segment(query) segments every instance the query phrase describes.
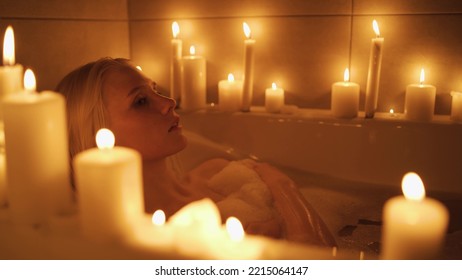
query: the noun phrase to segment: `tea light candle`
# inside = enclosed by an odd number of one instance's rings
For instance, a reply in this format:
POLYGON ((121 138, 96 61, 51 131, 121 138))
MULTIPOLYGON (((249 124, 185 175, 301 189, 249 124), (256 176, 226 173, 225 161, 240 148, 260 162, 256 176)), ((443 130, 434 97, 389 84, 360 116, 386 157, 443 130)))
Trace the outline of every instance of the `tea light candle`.
POLYGON ((242 85, 243 85, 242 81, 235 80, 233 74, 230 73, 228 76, 228 80, 223 80, 219 82, 218 86, 219 102, 219 106, 220 110, 228 112, 233 112, 238 111, 241 105, 242 99, 242 85))
POLYGON ((243 28, 245 36, 246 36, 244 54, 244 75, 242 97, 242 103, 241 110, 246 112, 250 110, 253 94, 254 65, 255 47, 255 40, 251 38, 251 29, 245 21, 243 24, 243 28))
POLYGON ((271 88, 267 88, 265 92, 265 107, 267 112, 274 113, 280 112, 282 107, 284 104, 284 89, 280 88, 277 87, 276 83, 272 83, 272 87, 271 88))
MULTIPOLYGON (((12 27, 8 26, 5 32, 3 46, 3 67, 0 67, 0 99, 10 94, 19 92, 22 88, 21 83, 23 72, 23 68, 20 64, 15 64, 15 51, 14 32, 12 27)), ((1 110, 0 112, 0 118, 2 118, 1 110)))
POLYGON ((373 20, 373 27, 376 37, 371 40, 371 47, 369 63, 367 82, 366 90, 365 109, 365 118, 373 118, 377 108, 377 104, 379 88, 380 76, 382 57, 382 51, 384 39, 380 37, 380 33, 378 25, 376 20, 373 20))
POLYGON ((332 113, 334 117, 343 118, 353 118, 357 116, 359 108, 359 98, 360 88, 359 84, 355 83, 349 81, 349 71, 347 67, 344 72, 344 82, 337 82, 332 85, 332 96, 331 105, 332 113))
POLYGON ((190 50, 190 55, 182 58, 182 81, 181 108, 185 110, 195 110, 203 108, 206 106, 206 61, 204 57, 195 54, 195 47, 191 45, 190 50))
POLYGON ((66 214, 72 210, 72 190, 70 186, 69 157, 65 100, 61 94, 49 91, 45 91, 39 94, 35 90, 36 85, 34 73, 30 70, 26 70, 24 77, 24 83, 25 91, 5 97, 3 101, 5 129, 6 158, 8 185, 8 196, 10 213, 13 221, 18 223, 33 224, 42 222, 50 216, 58 214, 66 214))
POLYGON ((181 95, 181 68, 182 46, 182 40, 177 38, 180 32, 179 26, 177 22, 172 22, 172 29, 173 39, 171 40, 172 52, 171 56, 170 77, 170 97, 175 100, 179 103, 181 95))
POLYGON ((429 198, 425 198, 425 189, 422 181, 417 174, 412 172, 407 174, 403 177, 402 184, 402 188, 404 195, 392 198, 386 202, 383 211, 383 238, 382 243, 383 247, 382 256, 383 259, 432 259, 437 258, 444 241, 445 234, 448 223, 448 212, 444 205, 433 199, 429 198))
POLYGON ((462 122, 462 93, 453 91, 451 91, 452 100, 451 113, 451 120, 458 122, 462 122))
POLYGON ((75 179, 79 195, 81 225, 84 236, 95 241, 107 242, 118 240, 130 239, 135 234, 136 222, 140 220, 144 212, 142 176, 142 166, 141 155, 135 150, 124 147, 114 147, 115 140, 112 132, 107 129, 100 129, 96 136, 97 148, 90 149, 77 154, 73 161, 75 173, 75 179))
POLYGON ((405 117, 410 120, 419 121, 428 121, 432 120, 434 111, 436 94, 436 88, 432 85, 423 84, 425 78, 425 74, 424 69, 421 69, 420 80, 420 84, 414 84, 408 85, 406 89, 405 100, 405 117))

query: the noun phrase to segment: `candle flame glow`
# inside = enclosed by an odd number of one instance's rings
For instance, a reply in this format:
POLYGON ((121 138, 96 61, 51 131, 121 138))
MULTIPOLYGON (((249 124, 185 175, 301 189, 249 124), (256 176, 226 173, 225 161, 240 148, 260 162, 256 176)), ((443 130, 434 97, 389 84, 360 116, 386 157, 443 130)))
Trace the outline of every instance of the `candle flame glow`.
POLYGON ((100 149, 111 149, 113 148, 115 143, 115 139, 114 135, 111 130, 104 128, 103 128, 97 131, 96 138, 97 147, 100 149))
POLYGON ((231 72, 228 76, 228 80, 229 82, 233 82, 235 79, 233 74, 231 72))
POLYGON ((344 72, 344 82, 349 82, 350 79, 349 70, 347 67, 344 72))
POLYGON ((140 71, 142 71, 141 65, 140 67, 139 65, 135 67, 140 71))
POLYGON ((425 80, 425 72, 423 68, 422 67, 420 74, 420 84, 424 84, 423 83, 425 80))
POLYGON ((226 221, 226 228, 231 240, 236 241, 240 241, 244 238, 245 234, 244 230, 241 223, 237 218, 233 217, 229 217, 226 221))
POLYGON ((196 51, 194 45, 191 45, 190 48, 190 55, 195 55, 196 51))
POLYGON ((394 114, 394 109, 392 107, 389 111, 390 114, 394 114))
POLYGON ((3 63, 5 66, 8 65, 14 65, 15 63, 15 49, 14 34, 12 26, 8 26, 5 32, 4 38, 3 51, 3 63))
POLYGON ((374 18, 372 25, 373 25, 373 29, 377 37, 381 36, 380 35, 380 32, 378 24, 376 20, 374 18))
POLYGON ((249 26, 246 22, 243 22, 243 30, 246 37, 246 38, 250 39, 251 37, 251 30, 249 26))
POLYGON ((405 197, 408 200, 420 201, 425 198, 425 190, 424 185, 419 175, 413 172, 408 172, 410 173, 405 174, 402 180, 402 190, 405 197))
POLYGON ((152 223, 157 226, 161 226, 165 224, 166 218, 165 214, 163 210, 157 210, 153 213, 152 218, 152 223))
POLYGON ((172 33, 174 38, 178 38, 177 37, 180 32, 180 28, 177 22, 176 21, 172 23, 172 33))
POLYGON ((273 82, 272 85, 272 89, 275 90, 277 89, 277 87, 276 83, 273 82))
POLYGON ((24 78, 23 83, 24 81, 24 87, 27 92, 32 92, 36 90, 36 81, 35 76, 32 70, 31 69, 27 69, 24 74, 24 78))

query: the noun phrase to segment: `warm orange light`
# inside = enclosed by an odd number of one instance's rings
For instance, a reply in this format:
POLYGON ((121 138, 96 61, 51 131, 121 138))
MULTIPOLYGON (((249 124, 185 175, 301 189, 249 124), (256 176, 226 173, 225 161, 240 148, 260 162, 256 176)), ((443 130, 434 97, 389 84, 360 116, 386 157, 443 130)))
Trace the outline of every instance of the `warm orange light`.
POLYGON ((277 89, 277 87, 276 83, 273 82, 272 85, 272 89, 275 90, 277 89))
POLYGON ((243 22, 243 30, 246 37, 246 38, 250 39, 248 38, 251 38, 251 30, 249 26, 246 22, 243 22))
POLYGON ((139 65, 135 67, 140 71, 142 71, 141 65, 140 67, 139 65))
POLYGON ((196 51, 194 45, 191 45, 190 48, 190 54, 191 56, 195 55, 196 51))
POLYGON ((377 37, 381 36, 380 35, 380 32, 378 24, 376 20, 374 18, 372 25, 373 25, 373 29, 377 37))
POLYGON ((152 218, 152 223, 157 226, 161 226, 165 224, 166 218, 165 214, 163 210, 157 210, 153 213, 152 218))
POLYGON ((36 81, 35 76, 32 70, 31 69, 27 69, 24 74, 24 78, 23 83, 24 81, 24 87, 27 92, 34 92, 36 89, 36 81))
POLYGON ((174 38, 178 38, 177 37, 180 32, 180 29, 178 24, 176 21, 172 23, 172 33, 174 38))
POLYGON ((402 180, 402 190, 405 197, 408 200, 420 201, 425 198, 425 190, 424 185, 419 175, 413 172, 406 173, 402 180))
POLYGON ((230 82, 234 82, 235 79, 233 74, 231 72, 228 76, 228 81, 230 82))
POLYGON ((425 73, 423 68, 422 67, 420 74, 420 84, 424 84, 423 83, 425 79, 425 73))
POLYGON ((344 72, 344 82, 349 82, 350 79, 349 70, 347 67, 344 72))
POLYGON ((390 114, 394 114, 394 109, 392 107, 389 111, 390 114))
POLYGON ((244 230, 241 223, 237 218, 233 217, 229 217, 226 221, 226 228, 231 240, 236 241, 240 241, 244 238, 245 234, 244 230))
POLYGON ((15 63, 15 49, 14 34, 12 26, 8 26, 5 32, 4 38, 3 51, 3 65, 14 65, 15 63))
POLYGON ((114 135, 111 130, 104 128, 103 128, 99 130, 98 131, 96 135, 96 140, 97 146, 100 150, 105 149, 111 149, 113 148, 115 143, 115 139, 114 135))

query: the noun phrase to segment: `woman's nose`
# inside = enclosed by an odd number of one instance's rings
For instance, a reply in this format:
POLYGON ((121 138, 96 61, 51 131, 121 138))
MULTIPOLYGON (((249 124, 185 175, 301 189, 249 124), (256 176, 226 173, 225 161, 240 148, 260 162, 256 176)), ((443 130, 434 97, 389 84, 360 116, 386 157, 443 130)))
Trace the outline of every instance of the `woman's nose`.
POLYGON ((173 111, 176 106, 176 101, 173 99, 168 97, 162 96, 164 95, 157 94, 158 98, 159 98, 158 102, 159 106, 159 111, 160 111, 162 115, 166 115, 171 111, 173 111))

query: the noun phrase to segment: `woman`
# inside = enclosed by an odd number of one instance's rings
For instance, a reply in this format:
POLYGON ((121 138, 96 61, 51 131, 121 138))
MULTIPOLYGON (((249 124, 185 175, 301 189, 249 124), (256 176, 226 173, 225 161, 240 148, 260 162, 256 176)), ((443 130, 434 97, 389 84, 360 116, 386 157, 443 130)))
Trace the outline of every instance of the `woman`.
POLYGON ((202 164, 180 180, 168 166, 168 158, 187 147, 187 140, 183 135, 179 117, 175 112, 175 101, 159 94, 154 83, 126 59, 103 58, 97 61, 89 63, 69 73, 58 85, 57 90, 66 96, 67 104, 71 159, 79 152, 95 146, 94 136, 99 128, 108 127, 115 135, 116 145, 130 147, 139 151, 142 156, 145 208, 149 212, 158 209, 163 209, 168 217, 190 202, 206 197, 210 198, 217 203, 223 218, 234 215, 243 220, 246 232, 314 244, 331 246, 336 243, 320 218, 306 202, 290 179, 271 166, 248 160, 231 163, 222 159, 211 160, 202 164), (246 173, 252 184, 242 181, 230 180, 235 172, 246 173))

